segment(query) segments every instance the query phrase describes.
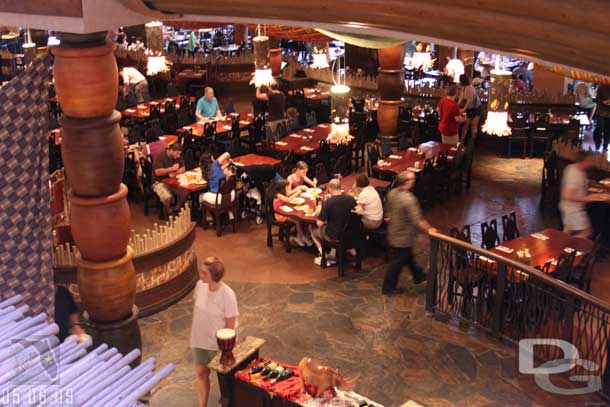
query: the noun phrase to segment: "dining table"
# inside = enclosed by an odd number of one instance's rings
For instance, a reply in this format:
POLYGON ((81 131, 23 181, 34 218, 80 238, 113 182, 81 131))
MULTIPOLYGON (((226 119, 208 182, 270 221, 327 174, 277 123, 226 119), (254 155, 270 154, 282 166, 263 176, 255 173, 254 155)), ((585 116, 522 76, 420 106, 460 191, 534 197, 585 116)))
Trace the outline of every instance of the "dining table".
POLYGON ((264 165, 279 166, 281 160, 273 157, 251 153, 233 158, 232 157, 232 162, 238 166, 247 167, 264 165))
POLYGON ((274 149, 278 152, 284 152, 293 151, 296 155, 305 156, 314 153, 319 149, 319 144, 321 140, 326 140, 331 132, 332 128, 331 124, 326 123, 322 123, 317 125, 294 132, 282 138, 274 143, 274 149))
POLYGON ((202 178, 201 169, 197 168, 192 170, 184 172, 176 177, 167 177, 162 180, 165 184, 185 190, 192 192, 198 192, 203 190, 207 188, 207 181, 202 178))
POLYGON ((202 122, 200 121, 177 129, 177 133, 190 131, 193 135, 199 137, 203 136, 203 132, 204 124, 208 122, 216 122, 216 133, 219 134, 229 132, 232 128, 231 126, 233 117, 240 117, 240 131, 246 130, 253 124, 254 120, 253 113, 247 112, 240 112, 238 113, 232 113, 220 118, 206 118, 206 121, 202 122))
MULTIPOLYGON (((317 219, 318 207, 322 202, 330 197, 326 188, 315 187, 317 188, 310 188, 294 197, 289 203, 285 203, 275 212, 290 219, 308 224, 315 224, 317 219)), ((343 193, 354 195, 353 187, 358 174, 355 173, 350 176, 340 178, 343 193)), ((390 182, 370 177, 369 178, 370 185, 388 187, 390 182)))
POLYGON ((441 153, 447 151, 448 160, 451 160, 457 151, 457 146, 449 144, 445 144, 432 141, 432 142, 423 143, 417 148, 412 147, 404 150, 400 150, 377 162, 373 168, 380 172, 389 173, 394 175, 407 170, 411 170, 417 173, 423 169, 425 160, 436 157, 441 153))
POLYGON ((329 91, 325 91, 317 88, 304 88, 303 90, 304 98, 313 101, 321 101, 329 99, 331 97, 331 93, 329 91))
POLYGON ((566 232, 555 229, 549 228, 529 235, 521 236, 515 239, 504 242, 490 250, 495 254, 515 260, 526 264, 532 267, 541 267, 550 262, 549 272, 553 272, 555 263, 564 252, 576 250, 576 255, 574 265, 578 265, 587 254, 593 250, 593 242, 587 239, 576 237, 566 232), (521 256, 526 250, 529 251, 529 257, 521 256))
POLYGON ((182 71, 177 74, 177 78, 191 81, 195 81, 202 80, 207 74, 207 70, 203 69, 204 70, 186 70, 182 71))
MULTIPOLYGON (((173 101, 176 103, 176 109, 180 108, 180 99, 184 96, 174 96, 165 98, 153 100, 149 102, 144 102, 130 108, 125 109, 120 112, 123 118, 129 118, 141 120, 146 119, 150 116, 150 107, 156 105, 160 105, 160 113, 164 114, 165 108, 165 103, 173 101)), ((192 97, 190 101, 194 100, 192 97)))

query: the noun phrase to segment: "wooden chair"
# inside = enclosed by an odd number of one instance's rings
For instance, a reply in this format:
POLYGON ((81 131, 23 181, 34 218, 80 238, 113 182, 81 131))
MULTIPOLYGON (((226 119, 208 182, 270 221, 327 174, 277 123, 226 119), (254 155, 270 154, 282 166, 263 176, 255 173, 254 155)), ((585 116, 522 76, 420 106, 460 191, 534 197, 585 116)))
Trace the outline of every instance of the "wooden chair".
POLYGON ((317 179, 318 185, 318 186, 322 186, 329 182, 330 181, 330 177, 328 175, 325 165, 322 163, 316 163, 314 168, 315 172, 315 178, 317 179))
MULTIPOLYGON (((564 252, 560 255, 554 270, 551 275, 559 280, 567 283, 569 279, 572 272, 574 262, 576 254, 576 250, 570 253, 564 252)), ((551 266, 551 262, 547 262, 542 268, 542 271, 548 273, 551 266)))
POLYGON ((227 180, 220 180, 219 191, 216 195, 215 203, 211 204, 206 202, 201 203, 202 211, 202 220, 203 228, 207 230, 208 224, 207 216, 209 212, 213 215, 216 228, 216 233, 218 237, 222 236, 222 227, 221 216, 226 213, 233 212, 232 228, 234 233, 236 232, 238 217, 238 201, 237 196, 232 202, 231 195, 235 193, 237 180, 234 175, 227 180))
POLYGON ((510 214, 503 215, 502 220, 503 230, 502 241, 506 241, 513 240, 520 236, 517 223, 516 214, 513 210, 510 214))
POLYGON ((549 151, 551 146, 552 134, 550 128, 549 122, 549 118, 548 114, 543 114, 541 115, 537 115, 536 120, 532 129, 530 141, 530 151, 529 156, 532 157, 534 156, 534 148, 536 143, 542 143, 544 146, 544 152, 549 151))
POLYGON ((372 177, 379 178, 379 171, 373 168, 379 160, 381 156, 378 145, 374 143, 370 143, 366 145, 367 159, 367 176, 372 177))
POLYGON ((556 153, 553 151, 545 155, 545 156, 542 174, 541 195, 540 206, 542 213, 547 206, 556 209, 559 201, 560 193, 560 178, 558 164, 558 159, 556 153))
POLYGON ((462 185, 466 170, 465 166, 466 162, 465 157, 466 152, 463 144, 460 144, 457 149, 450 163, 451 170, 449 172, 449 183, 450 193, 458 192, 462 192, 462 185))
POLYGON ((360 216, 355 213, 351 212, 348 221, 345 226, 339 241, 333 241, 321 240, 322 252, 321 267, 326 269, 327 265, 326 252, 333 247, 336 251, 338 271, 338 276, 344 276, 344 272, 347 259, 347 249, 356 249, 356 271, 360 271, 362 263, 362 256, 365 244, 365 231, 360 216))
POLYGON ((590 293, 591 289, 591 282, 594 268, 598 259, 598 255, 601 245, 601 234, 595 241, 592 249, 581 261, 578 265, 572 269, 567 279, 568 283, 577 287, 581 290, 590 293))
POLYGON ((142 179, 143 191, 144 215, 148 217, 149 211, 149 204, 150 200, 154 200, 155 204, 159 211, 159 219, 165 219, 164 208, 159 198, 152 188, 152 182, 153 175, 152 162, 150 157, 140 157, 140 166, 142 170, 141 179, 142 179))
POLYGON ((386 158, 390 155, 392 155, 392 147, 389 140, 388 140, 384 138, 381 142, 381 154, 382 158, 386 158))
POLYGON ((354 168, 357 169, 365 166, 365 143, 364 126, 356 128, 354 133, 355 137, 355 142, 352 143, 352 159, 354 164, 354 168))
POLYGON ((290 237, 295 226, 294 222, 280 222, 276 219, 273 205, 274 193, 274 183, 272 182, 267 189, 265 196, 265 206, 267 230, 267 247, 273 247, 273 238, 278 237, 279 241, 283 243, 287 253, 291 252, 290 237), (274 226, 278 228, 277 233, 273 233, 274 226))
POLYGON ((481 223, 481 247, 490 250, 497 246, 501 243, 498 233, 497 221, 498 220, 494 219, 489 222, 490 223, 484 222, 481 223))
POLYGON ((510 159, 512 152, 512 142, 518 142, 522 143, 523 149, 523 158, 525 158, 527 154, 527 147, 529 139, 530 128, 527 114, 512 114, 512 120, 511 127, 512 131, 511 135, 506 137, 508 145, 507 148, 507 155, 510 159))

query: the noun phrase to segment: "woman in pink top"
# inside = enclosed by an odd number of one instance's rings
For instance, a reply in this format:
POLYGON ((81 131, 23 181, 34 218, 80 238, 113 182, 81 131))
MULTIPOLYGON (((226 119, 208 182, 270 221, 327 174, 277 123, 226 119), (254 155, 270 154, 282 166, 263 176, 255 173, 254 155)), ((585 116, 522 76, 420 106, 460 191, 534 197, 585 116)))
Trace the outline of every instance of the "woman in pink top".
POLYGON ((297 162, 293 171, 287 178, 288 182, 288 194, 290 194, 294 189, 299 188, 303 190, 306 189, 306 185, 316 188, 317 182, 316 177, 312 180, 307 177, 308 165, 302 161, 297 162))

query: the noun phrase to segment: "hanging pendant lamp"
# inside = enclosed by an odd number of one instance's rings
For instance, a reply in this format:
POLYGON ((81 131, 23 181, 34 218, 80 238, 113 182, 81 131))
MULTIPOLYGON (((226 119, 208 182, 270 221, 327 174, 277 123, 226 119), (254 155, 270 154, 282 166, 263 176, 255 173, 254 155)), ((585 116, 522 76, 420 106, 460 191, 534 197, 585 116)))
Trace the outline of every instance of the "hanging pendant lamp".
POLYGON ((24 58, 23 62, 24 66, 29 66, 33 62, 37 55, 36 44, 32 42, 31 37, 30 29, 28 29, 26 36, 27 42, 22 45, 23 52, 24 54, 24 58))
POLYGON ((333 63, 333 71, 336 70, 336 79, 333 73, 333 80, 334 84, 331 88, 331 108, 332 128, 327 140, 332 143, 337 144, 348 144, 353 138, 349 133, 349 113, 350 87, 346 85, 345 56, 336 59, 333 63), (343 69, 341 69, 341 59, 343 59, 343 69))
POLYGON ((159 21, 148 22, 145 26, 147 45, 146 54, 148 55, 147 68, 147 75, 152 76, 169 71, 163 47, 163 34, 162 23, 159 21))
POLYGON ((313 45, 313 50, 312 55, 313 61, 309 68, 318 69, 325 69, 330 67, 328 59, 328 43, 320 42, 315 42, 313 45))
POLYGON ((488 134, 500 137, 508 136, 513 132, 508 125, 509 92, 512 75, 511 72, 499 69, 499 57, 496 57, 496 68, 491 71, 490 86, 488 97, 488 111, 485 123, 482 127, 482 131, 488 134))
POLYGON ((265 86, 270 86, 276 83, 275 79, 273 77, 270 62, 270 57, 269 52, 270 48, 269 37, 261 33, 260 25, 257 28, 257 36, 252 39, 255 62, 255 70, 253 78, 250 82, 250 84, 256 87, 265 86))

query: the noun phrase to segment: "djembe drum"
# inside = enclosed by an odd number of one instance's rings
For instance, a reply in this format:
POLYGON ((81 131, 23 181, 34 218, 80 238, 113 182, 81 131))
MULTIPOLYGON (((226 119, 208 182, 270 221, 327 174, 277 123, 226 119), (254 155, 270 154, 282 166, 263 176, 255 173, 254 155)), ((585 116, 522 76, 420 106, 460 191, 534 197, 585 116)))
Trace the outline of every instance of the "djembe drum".
POLYGON ((236 342, 236 334, 235 330, 226 328, 224 329, 218 330, 216 335, 217 339, 217 343, 222 353, 221 354, 220 363, 223 365, 231 365, 235 363, 235 358, 232 352, 236 342))

